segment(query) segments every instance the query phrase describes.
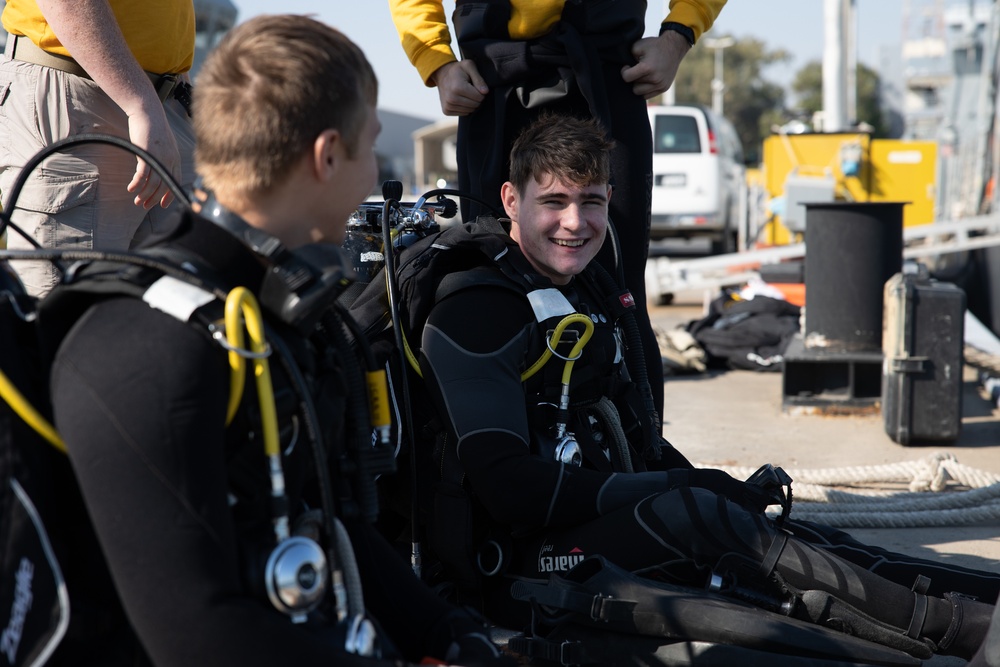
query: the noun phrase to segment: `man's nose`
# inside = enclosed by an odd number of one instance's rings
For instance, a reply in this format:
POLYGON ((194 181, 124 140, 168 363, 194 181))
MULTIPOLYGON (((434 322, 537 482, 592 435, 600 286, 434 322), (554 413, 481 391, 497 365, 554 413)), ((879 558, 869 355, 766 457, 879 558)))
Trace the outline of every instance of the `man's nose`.
POLYGON ((567 229, 578 230, 584 228, 587 224, 582 206, 578 204, 570 204, 564 211, 562 218, 562 226, 567 229))

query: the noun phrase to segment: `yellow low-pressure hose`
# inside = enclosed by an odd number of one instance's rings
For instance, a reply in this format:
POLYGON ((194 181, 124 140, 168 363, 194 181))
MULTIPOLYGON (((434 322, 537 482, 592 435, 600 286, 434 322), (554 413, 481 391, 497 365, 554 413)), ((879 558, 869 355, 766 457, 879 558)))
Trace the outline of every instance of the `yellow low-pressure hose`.
POLYGON ((575 362, 580 356, 585 345, 589 342, 594 330, 594 323, 588 316, 580 314, 572 314, 567 316, 560 321, 547 344, 547 352, 552 355, 566 327, 572 323, 579 323, 584 325, 584 331, 571 350, 568 356, 562 357, 565 361, 561 383, 561 390, 559 410, 559 417, 556 424, 556 435, 561 438, 566 432, 568 426, 570 397, 569 393, 571 376, 575 362))
MULTIPOLYGON (((245 357, 250 356, 254 359, 255 374, 260 404, 265 452, 270 457, 280 455, 275 402, 267 358, 269 350, 266 340, 260 308, 253 294, 245 288, 240 287, 231 291, 227 297, 225 310, 226 330, 230 364, 232 370, 230 392, 226 424, 231 422, 241 401, 245 372, 245 357), (251 341, 250 351, 244 349, 244 319, 251 341)), ((66 446, 54 427, 38 412, 2 371, 0 371, 0 396, 19 417, 47 441, 62 452, 66 452, 66 446)))
POLYGON ((225 334, 231 371, 230 389, 226 420, 227 426, 231 423, 241 402, 245 378, 245 360, 246 356, 243 352, 245 343, 245 336, 242 315, 243 299, 241 290, 253 298, 244 288, 236 288, 228 294, 225 306, 225 334))
MULTIPOLYGON (((572 363, 579 355, 592 335, 594 328, 592 320, 586 315, 575 313, 565 317, 558 323, 544 352, 532 365, 521 374, 520 379, 523 383, 539 371, 553 357, 553 348, 559 344, 562 335, 568 325, 575 322, 583 324, 586 329, 570 353, 567 364, 564 370, 564 382, 568 383, 568 378, 572 372, 572 363)), ((422 375, 417 358, 409 345, 404 332, 403 339, 404 355, 412 368, 417 372, 418 376, 422 377, 422 375)))
POLYGON ((260 308, 254 295, 245 287, 236 287, 227 296, 225 307, 226 337, 230 346, 229 357, 233 377, 227 421, 231 421, 241 399, 246 356, 252 357, 260 407, 265 451, 268 456, 279 454, 279 441, 275 401, 267 357, 269 353, 260 308), (244 323, 250 342, 249 354, 241 353, 244 348, 244 323))
MULTIPOLYGON (((227 417, 227 423, 232 419, 241 400, 243 383, 245 376, 245 357, 250 357, 253 361, 262 425, 264 451, 269 461, 272 496, 283 497, 285 493, 285 482, 282 468, 275 400, 267 357, 270 349, 266 341, 263 319, 258 302, 252 293, 244 287, 236 287, 227 296, 225 307, 225 323, 232 379, 227 417), (244 348, 244 326, 250 341, 250 350, 244 348)), ((288 516, 283 514, 274 518, 275 534, 279 542, 289 536, 288 516)))
POLYGON ((53 446, 62 452, 67 454, 67 447, 55 429, 31 404, 2 371, 0 371, 0 396, 21 419, 53 446))
POLYGON ((565 317, 558 323, 549 340, 546 349, 536 362, 521 375, 521 381, 524 382, 538 372, 553 356, 555 347, 558 345, 565 330, 570 324, 579 323, 584 325, 584 331, 568 357, 563 376, 564 384, 568 384, 568 378, 572 372, 572 364, 582 351, 583 347, 586 345, 593 333, 594 325, 590 317, 579 313, 573 313, 565 317))
MULTIPOLYGON (((573 367, 576 361, 580 356, 584 347, 589 341, 594 331, 594 324, 590 317, 580 314, 573 314, 562 319, 553 334, 552 340, 546 351, 550 353, 558 344, 563 331, 568 324, 579 323, 584 324, 584 332, 571 350, 566 360, 562 377, 563 388, 568 389, 573 367)), ((527 379, 522 376, 522 380, 527 379)))

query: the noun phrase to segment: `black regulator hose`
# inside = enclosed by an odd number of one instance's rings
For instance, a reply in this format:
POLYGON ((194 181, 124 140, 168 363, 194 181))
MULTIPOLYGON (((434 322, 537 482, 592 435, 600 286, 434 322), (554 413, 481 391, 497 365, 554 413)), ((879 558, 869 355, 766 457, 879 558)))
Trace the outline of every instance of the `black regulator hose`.
POLYGON ((616 227, 609 215, 607 230, 608 228, 608 238, 612 244, 613 255, 615 260, 615 272, 614 277, 617 281, 618 289, 624 289, 625 282, 622 251, 619 238, 616 227))
POLYGON ((289 378, 299 401, 299 409, 303 422, 303 428, 314 459, 327 540, 325 549, 333 583, 335 601, 339 611, 356 608, 359 602, 351 599, 352 591, 344 586, 344 580, 350 576, 343 570, 347 565, 342 557, 344 546, 341 542, 342 537, 337 529, 337 511, 334 486, 319 419, 309 387, 291 352, 280 335, 270 331, 270 326, 266 325, 268 341, 277 352, 277 359, 289 378))
MULTIPOLYGON (((460 190, 444 188, 439 188, 424 192, 421 196, 425 199, 435 196, 451 196, 472 201, 480 205, 485 209, 489 210, 494 217, 503 217, 503 211, 499 211, 484 200, 460 190)), ((440 216, 446 218, 452 217, 458 212, 449 208, 440 216)))
POLYGON ((349 457, 352 461, 353 470, 343 471, 355 477, 355 501, 362 516, 369 522, 374 522, 378 514, 378 495, 375 479, 378 474, 391 471, 377 461, 380 451, 373 446, 367 398, 368 393, 363 371, 346 331, 346 325, 338 312, 332 308, 323 313, 321 323, 327 339, 337 352, 347 386, 346 437, 349 457))
MULTIPOLYGON (((659 460, 661 454, 658 439, 662 426, 655 404, 649 382, 642 339, 634 311, 637 306, 633 304, 630 308, 626 308, 620 318, 625 339, 626 352, 625 357, 626 365, 640 395, 643 405, 651 422, 650 441, 646 443, 642 453, 644 460, 659 460)), ((591 262, 592 273, 600 293, 606 297, 612 297, 617 302, 611 305, 619 310, 618 296, 626 290, 619 285, 605 268, 596 262, 591 262)))

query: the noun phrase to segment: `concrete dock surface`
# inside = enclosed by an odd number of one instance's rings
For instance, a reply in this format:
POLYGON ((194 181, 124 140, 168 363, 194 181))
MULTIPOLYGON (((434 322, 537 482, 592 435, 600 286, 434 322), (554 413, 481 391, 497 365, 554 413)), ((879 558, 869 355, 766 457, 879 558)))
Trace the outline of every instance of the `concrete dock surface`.
MULTIPOLYGON (((783 467, 795 479, 795 471, 895 464, 917 461, 940 452, 952 455, 963 465, 1000 475, 1000 411, 980 387, 973 369, 966 367, 961 435, 955 443, 943 446, 901 446, 887 436, 880 413, 833 416, 789 413, 783 409, 781 372, 711 371, 699 374, 667 376, 665 383, 664 436, 696 464, 717 467, 756 467, 766 462, 783 467)), ((952 525, 944 527, 845 528, 859 540, 920 557, 946 560, 977 569, 1000 571, 1000 518, 987 518, 970 525, 952 525)), ((654 325, 668 330, 701 317, 704 311, 700 294, 685 299, 681 294, 671 306, 649 306, 654 325)), ((935 658, 927 665, 962 665, 964 661, 953 658, 935 658)))

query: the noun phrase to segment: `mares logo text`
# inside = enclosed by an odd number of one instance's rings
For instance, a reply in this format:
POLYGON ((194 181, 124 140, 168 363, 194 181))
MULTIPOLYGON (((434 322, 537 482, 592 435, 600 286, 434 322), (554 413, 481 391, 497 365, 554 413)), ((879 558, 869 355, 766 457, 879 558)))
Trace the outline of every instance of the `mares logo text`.
MULTIPOLYGON (((567 571, 583 560, 586 555, 578 548, 573 548, 568 555, 540 555, 538 569, 540 573, 563 572, 567 571)), ((551 545, 546 548, 543 547, 542 552, 551 551, 551 545)))

